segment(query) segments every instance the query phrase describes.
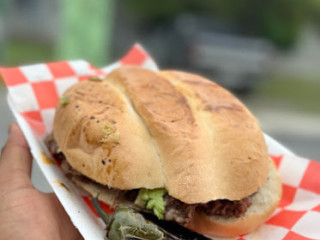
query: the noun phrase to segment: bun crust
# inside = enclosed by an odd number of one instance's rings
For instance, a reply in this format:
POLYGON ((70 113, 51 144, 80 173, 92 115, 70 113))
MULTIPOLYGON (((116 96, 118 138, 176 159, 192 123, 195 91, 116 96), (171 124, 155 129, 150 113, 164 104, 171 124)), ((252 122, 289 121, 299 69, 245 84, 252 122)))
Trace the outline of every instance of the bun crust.
POLYGON ((272 161, 270 159, 271 167, 266 184, 251 198, 252 204, 248 209, 244 217, 238 218, 231 218, 225 219, 221 217, 210 217, 206 215, 197 213, 187 227, 195 231, 211 237, 234 237, 251 232, 259 226, 268 219, 277 206, 281 198, 282 192, 281 180, 279 175, 272 161))
POLYGON ((264 185, 268 172, 268 161, 267 150, 262 133, 256 120, 243 104, 230 93, 215 83, 196 75, 175 71, 154 72, 137 67, 122 67, 109 74, 104 81, 85 81, 74 85, 63 94, 70 100, 66 106, 58 105, 54 121, 54 137, 71 166, 81 173, 100 184, 123 190, 138 188, 154 188, 165 187, 170 195, 186 203, 203 203, 217 199, 239 200, 255 192, 264 185))

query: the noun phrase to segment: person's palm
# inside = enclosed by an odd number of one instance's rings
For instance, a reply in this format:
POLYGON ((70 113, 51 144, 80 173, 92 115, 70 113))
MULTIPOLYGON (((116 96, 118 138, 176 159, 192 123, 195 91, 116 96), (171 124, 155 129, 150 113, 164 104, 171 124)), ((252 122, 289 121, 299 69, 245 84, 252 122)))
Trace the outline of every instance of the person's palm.
POLYGON ((8 141, 1 154, 0 165, 0 239, 82 239, 78 231, 73 225, 70 219, 54 194, 48 194, 42 193, 33 187, 30 179, 31 165, 32 160, 28 146, 18 126, 15 124, 10 127, 10 133, 8 141))

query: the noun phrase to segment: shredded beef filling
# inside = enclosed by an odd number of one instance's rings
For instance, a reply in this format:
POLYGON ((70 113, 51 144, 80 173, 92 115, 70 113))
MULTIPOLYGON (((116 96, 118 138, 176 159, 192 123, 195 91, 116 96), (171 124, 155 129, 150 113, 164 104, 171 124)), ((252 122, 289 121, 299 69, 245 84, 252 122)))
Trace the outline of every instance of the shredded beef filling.
POLYGON ((251 202, 249 198, 245 198, 241 200, 234 201, 224 200, 219 200, 211 201, 205 204, 186 204, 168 195, 165 195, 166 206, 165 213, 165 220, 173 220, 183 225, 189 222, 196 210, 198 212, 203 212, 208 215, 213 216, 219 216, 227 218, 234 217, 238 218, 244 216, 245 213, 250 206, 251 202))
POLYGON ((198 204, 186 204, 177 199, 173 198, 167 194, 164 197, 165 203, 166 201, 166 206, 164 214, 164 219, 168 221, 174 221, 178 223, 183 225, 189 222, 193 216, 195 212, 197 205, 198 204))
MULTIPOLYGON (((164 197, 166 204, 164 215, 164 219, 168 221, 174 221, 178 223, 183 225, 189 222, 195 213, 195 212, 204 213, 211 216, 219 216, 227 218, 236 217, 238 218, 243 216, 247 210, 251 205, 250 197, 245 198, 240 200, 232 201, 226 200, 224 199, 211 201, 207 203, 203 204, 187 204, 166 194, 164 197)), ((50 153, 57 161, 61 163, 61 167, 67 175, 75 175, 80 176, 82 175, 72 168, 67 162, 64 155, 60 150, 56 142, 52 137, 48 137, 46 141, 47 146, 50 153)), ((127 199, 133 202, 137 196, 138 190, 134 190, 126 191, 125 195, 127 199)), ((85 177, 89 181, 93 181, 89 179, 85 177)))
POLYGON ((197 208, 197 211, 206 213, 208 215, 213 215, 220 216, 228 218, 232 217, 236 217, 238 218, 243 216, 247 210, 251 205, 251 202, 249 198, 245 198, 243 199, 234 201, 224 200, 219 200, 211 201, 205 204, 199 204, 197 208))

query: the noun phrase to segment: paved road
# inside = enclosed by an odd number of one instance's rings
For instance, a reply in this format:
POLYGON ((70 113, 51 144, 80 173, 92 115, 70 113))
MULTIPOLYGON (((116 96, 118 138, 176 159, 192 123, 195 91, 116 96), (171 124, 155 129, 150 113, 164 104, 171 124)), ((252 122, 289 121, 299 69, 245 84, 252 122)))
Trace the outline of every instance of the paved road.
POLYGON ((13 117, 8 107, 6 99, 6 89, 0 81, 0 115, 1 113, 0 122, 0 146, 1 148, 4 144, 7 138, 7 126, 13 121, 13 117))
POLYGON ((273 133, 275 134, 271 134, 271 136, 290 149, 296 154, 300 156, 304 157, 318 161, 320 161, 320 135, 314 136, 298 136, 295 134, 291 134, 273 133))
POLYGON ((288 148, 293 152, 300 156, 320 161, 320 115, 298 112, 294 110, 289 110, 278 106, 275 102, 273 108, 264 106, 258 101, 249 98, 245 100, 250 109, 257 118, 264 132, 268 134, 288 148))
MULTIPOLYGON (((320 116, 307 115, 295 112, 289 112, 282 109, 278 110, 262 107, 258 103, 258 106, 253 100, 248 103, 251 110, 258 119, 264 131, 298 155, 320 161, 320 116)), ((0 147, 3 146, 7 138, 7 126, 14 120, 6 102, 6 89, 0 82, 0 108, 1 112, 0 123, 0 147)), ((51 189, 36 164, 34 164, 33 169, 32 178, 33 182, 38 189, 46 192, 51 191, 51 189)))

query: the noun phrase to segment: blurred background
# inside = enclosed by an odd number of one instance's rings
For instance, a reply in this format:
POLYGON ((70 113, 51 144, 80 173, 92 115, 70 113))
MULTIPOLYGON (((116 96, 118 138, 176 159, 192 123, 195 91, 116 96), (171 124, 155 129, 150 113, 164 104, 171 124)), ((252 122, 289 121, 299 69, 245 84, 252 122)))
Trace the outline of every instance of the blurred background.
MULTIPOLYGON (((0 0, 0 66, 13 66, 50 61, 78 59, 86 59, 98 67, 104 66, 120 58, 134 43, 139 42, 150 53, 161 68, 179 69, 201 74, 216 81, 227 88, 244 101, 258 119, 264 131, 300 156, 320 160, 320 0, 256 0, 226 1, 210 0, 164 0, 160 1, 138 0, 67 0, 0 0)), ((6 102, 6 89, 0 78, 0 108, 1 112, 0 125, 0 147, 4 144, 7 137, 7 126, 13 119, 6 102)))

